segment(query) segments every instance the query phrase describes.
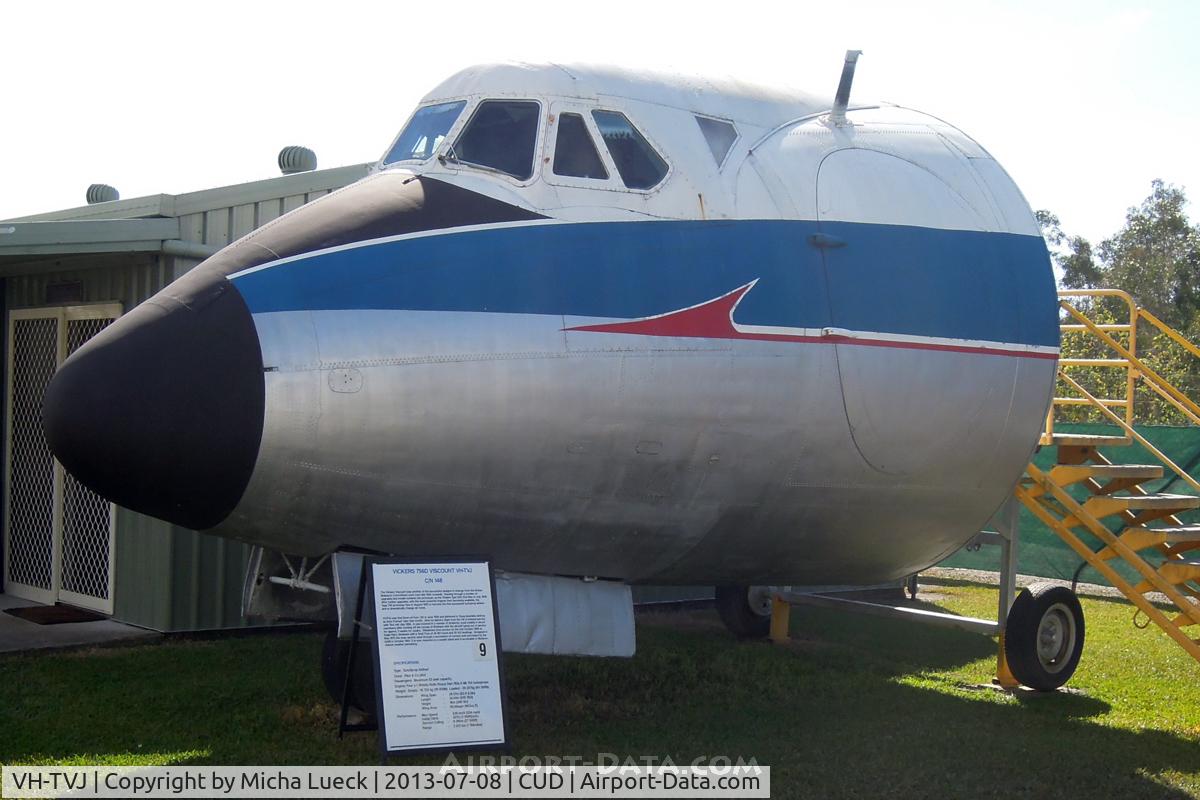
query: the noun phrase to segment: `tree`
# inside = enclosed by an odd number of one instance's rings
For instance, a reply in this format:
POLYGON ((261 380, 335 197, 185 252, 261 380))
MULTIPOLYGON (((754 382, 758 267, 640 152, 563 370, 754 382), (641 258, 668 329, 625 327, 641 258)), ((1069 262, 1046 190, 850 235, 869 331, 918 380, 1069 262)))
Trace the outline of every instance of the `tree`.
MULTIPOLYGON (((1200 342, 1200 227, 1192 224, 1185 213, 1186 195, 1180 188, 1155 180, 1150 194, 1140 205, 1129 208, 1124 226, 1094 249, 1086 239, 1064 233, 1058 216, 1046 210, 1035 212, 1052 256, 1061 273, 1063 288, 1116 288, 1126 291, 1143 307, 1193 341, 1200 342)), ((1200 361, 1162 336, 1156 336, 1148 328, 1139 336, 1138 353, 1157 371, 1191 397, 1200 396, 1200 361)), ((1123 397, 1124 370, 1089 368, 1072 369, 1072 374, 1099 397, 1123 397)), ((1182 415, 1160 400, 1142 383, 1138 390, 1138 419, 1143 422, 1183 422, 1182 415)), ((1112 358, 1117 355, 1090 333, 1064 334, 1063 356, 1081 358, 1112 358)), ((1121 301, 1107 299, 1095 302, 1075 301, 1097 324, 1128 322, 1128 310, 1121 301)), ((1095 409, 1075 406, 1059 417, 1075 419, 1097 418, 1095 409)), ((1125 335, 1113 334, 1126 345, 1125 335)))
POLYGON ((1185 213, 1186 195, 1182 189, 1154 179, 1151 194, 1138 206, 1129 208, 1123 228, 1094 249, 1085 238, 1064 233, 1058 216, 1047 210, 1037 210, 1036 216, 1054 260, 1061 272, 1063 288, 1118 288, 1127 291, 1144 307, 1169 324, 1182 330, 1189 329, 1200 308, 1200 226, 1193 226, 1185 213))
POLYGON ((1073 289, 1095 288, 1101 285, 1103 277, 1093 257, 1091 244, 1081 236, 1069 236, 1062 230, 1059 218, 1049 210, 1037 210, 1035 215, 1045 237, 1053 260, 1062 273, 1062 286, 1073 289))
POLYGON ((1152 193, 1138 206, 1129 209, 1124 227, 1113 236, 1103 241, 1098 248, 1102 285, 1123 289, 1135 297, 1138 303, 1169 324, 1181 330, 1189 329, 1200 307, 1200 229, 1190 223, 1184 210, 1186 198, 1182 189, 1154 180, 1152 193))

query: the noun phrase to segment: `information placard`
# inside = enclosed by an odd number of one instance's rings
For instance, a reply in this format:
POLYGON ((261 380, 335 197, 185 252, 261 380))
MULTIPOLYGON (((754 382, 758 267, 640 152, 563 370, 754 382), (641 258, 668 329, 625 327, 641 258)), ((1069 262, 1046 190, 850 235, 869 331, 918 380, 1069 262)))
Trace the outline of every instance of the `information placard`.
POLYGON ((369 594, 374 610, 376 695, 381 747, 384 754, 428 750, 499 748, 508 744, 494 581, 489 562, 478 558, 444 559, 433 561, 382 559, 369 563, 369 594))

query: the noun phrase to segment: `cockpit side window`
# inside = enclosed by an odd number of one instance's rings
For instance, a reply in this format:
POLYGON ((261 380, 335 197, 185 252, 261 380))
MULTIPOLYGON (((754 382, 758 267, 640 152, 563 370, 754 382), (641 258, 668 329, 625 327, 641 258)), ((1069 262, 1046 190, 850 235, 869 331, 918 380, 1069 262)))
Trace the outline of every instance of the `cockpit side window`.
POLYGON ((608 179, 608 173, 601 159, 583 118, 579 113, 561 113, 559 117, 553 164, 553 173, 563 176, 596 179, 608 179))
POLYGON ((414 114, 383 160, 384 165, 407 160, 425 160, 432 156, 465 107, 465 101, 454 101, 421 107, 414 114))
POLYGON ((481 102, 454 145, 454 156, 460 161, 494 169, 522 180, 532 177, 539 118, 539 103, 532 101, 510 101, 488 100, 481 102))
POLYGON ((661 182, 668 170, 667 164, 625 116, 619 112, 594 110, 593 117, 626 187, 633 189, 649 189, 661 182))
POLYGON ((719 169, 739 135, 733 124, 728 121, 704 117, 696 115, 695 118, 719 169))

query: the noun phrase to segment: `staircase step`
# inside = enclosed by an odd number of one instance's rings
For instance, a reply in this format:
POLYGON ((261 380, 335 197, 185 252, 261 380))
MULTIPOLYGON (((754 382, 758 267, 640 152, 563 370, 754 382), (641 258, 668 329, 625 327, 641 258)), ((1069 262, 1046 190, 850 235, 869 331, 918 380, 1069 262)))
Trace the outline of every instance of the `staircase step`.
POLYGON ((1148 480, 1163 477, 1163 467, 1158 465, 1116 465, 1092 464, 1085 466, 1092 477, 1108 479, 1133 478, 1148 480))
POLYGON ((1137 530, 1165 537, 1164 541, 1169 542, 1173 542, 1200 541, 1200 525, 1189 525, 1185 526, 1172 526, 1157 528, 1142 527, 1129 530, 1137 530))
MULTIPOLYGON (((1057 464, 1051 468, 1049 475, 1052 481, 1063 487, 1074 485, 1090 480, 1094 481, 1100 486, 1092 486, 1091 491, 1095 494, 1111 494, 1137 486, 1146 481, 1163 477, 1163 468, 1158 465, 1114 465, 1083 462, 1074 464, 1057 464)), ((1026 478, 1023 485, 1032 486, 1031 492, 1034 497, 1044 495, 1044 490, 1030 479, 1026 478)))
MULTIPOLYGON (((1118 538, 1125 545, 1136 552, 1144 549, 1161 545, 1186 545, 1179 548, 1179 552, 1185 552, 1196 548, 1186 546, 1187 543, 1194 543, 1200 547, 1200 525, 1156 528, 1141 526, 1131 526, 1122 531, 1118 538)), ((1119 555, 1110 547, 1106 546, 1096 553, 1101 560, 1108 560, 1119 555)))
POLYGON ((1059 485, 1067 485, 1091 478, 1104 482, 1120 481, 1134 484, 1163 477, 1163 467, 1156 465, 1116 465, 1085 463, 1078 464, 1056 464, 1051 471, 1051 475, 1059 485))
MULTIPOLYGON (((1200 561, 1190 560, 1170 560, 1160 565, 1157 571, 1165 580, 1173 585, 1177 585, 1200 579, 1200 561)), ((1154 589, 1149 581, 1143 581, 1136 586, 1135 590, 1143 593, 1154 589)))
POLYGON ((1171 622, 1178 628, 1183 628, 1195 625, 1200 624, 1200 610, 1192 606, 1191 611, 1194 613, 1189 613, 1185 610, 1171 618, 1171 622))
POLYGON ((1200 497, 1191 495, 1165 494, 1147 494, 1145 495, 1097 495, 1085 501, 1082 506, 1090 514, 1099 519, 1128 511, 1137 512, 1132 522, 1137 525, 1190 509, 1200 508, 1200 497))
POLYGON ((1132 437, 1066 433, 1054 433, 1052 437, 1052 445, 1057 446, 1080 447, 1111 447, 1128 446, 1132 444, 1132 437))
POLYGON ((1162 494, 1131 495, 1125 496, 1103 496, 1105 500, 1112 502, 1127 510, 1157 510, 1169 508, 1182 510, 1200 508, 1200 496, 1162 493, 1162 494))

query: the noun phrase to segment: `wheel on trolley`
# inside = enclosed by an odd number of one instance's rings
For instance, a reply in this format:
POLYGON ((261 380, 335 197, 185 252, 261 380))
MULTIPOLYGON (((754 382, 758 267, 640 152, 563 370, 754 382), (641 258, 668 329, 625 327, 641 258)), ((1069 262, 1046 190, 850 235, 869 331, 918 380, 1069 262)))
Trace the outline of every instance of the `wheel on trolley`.
POLYGON ((771 605, 771 593, 764 587, 732 586, 718 586, 715 591, 715 605, 721 619, 727 628, 737 637, 743 639, 762 639, 768 636, 770 629, 771 605))
POLYGON ((1076 594, 1067 587, 1048 583, 1038 583, 1023 589, 1016 598, 1007 616, 1004 638, 1004 653, 1012 674, 1022 684, 1038 691, 1052 691, 1064 685, 1075 672, 1083 650, 1085 630, 1083 611, 1076 594))

